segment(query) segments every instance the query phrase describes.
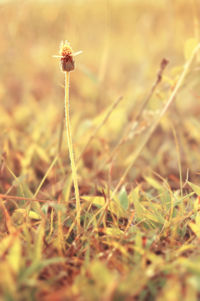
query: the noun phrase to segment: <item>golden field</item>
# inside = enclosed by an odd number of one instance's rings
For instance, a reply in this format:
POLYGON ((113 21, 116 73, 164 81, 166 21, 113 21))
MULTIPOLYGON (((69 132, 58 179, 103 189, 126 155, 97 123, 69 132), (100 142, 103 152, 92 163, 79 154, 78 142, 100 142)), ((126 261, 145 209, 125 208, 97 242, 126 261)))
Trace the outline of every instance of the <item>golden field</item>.
POLYGON ((199 153, 200 135, 200 45, 200 3, 196 0, 139 0, 70 0, 62 1, 0 0, 0 7, 0 157, 0 294, 2 300, 51 300, 150 301, 200 300, 200 214, 199 153), (68 40, 74 52, 83 51, 75 57, 75 70, 70 73, 70 119, 80 198, 80 228, 77 223, 77 204, 69 155, 69 149, 64 120, 64 74, 60 68, 59 48, 61 41, 68 40))

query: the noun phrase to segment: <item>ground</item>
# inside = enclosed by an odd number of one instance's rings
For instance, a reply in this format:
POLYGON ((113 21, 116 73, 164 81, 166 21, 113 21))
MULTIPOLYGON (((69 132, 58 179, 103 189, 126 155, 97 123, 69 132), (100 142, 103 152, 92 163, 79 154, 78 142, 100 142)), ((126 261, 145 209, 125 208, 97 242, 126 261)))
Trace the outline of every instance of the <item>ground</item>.
POLYGON ((194 301, 200 299, 200 186, 199 182, 200 106, 200 52, 198 44, 200 40, 200 5, 198 0, 131 0, 89 0, 47 1, 0 0, 0 7, 0 102, 0 254, 0 290, 1 300, 36 300, 127 301, 131 300, 148 301, 194 301), (70 73, 70 118, 81 205, 80 228, 78 224, 77 203, 74 188, 64 116, 64 74, 60 67, 59 49, 61 41, 69 41, 73 52, 83 51, 74 57, 75 70, 70 73))

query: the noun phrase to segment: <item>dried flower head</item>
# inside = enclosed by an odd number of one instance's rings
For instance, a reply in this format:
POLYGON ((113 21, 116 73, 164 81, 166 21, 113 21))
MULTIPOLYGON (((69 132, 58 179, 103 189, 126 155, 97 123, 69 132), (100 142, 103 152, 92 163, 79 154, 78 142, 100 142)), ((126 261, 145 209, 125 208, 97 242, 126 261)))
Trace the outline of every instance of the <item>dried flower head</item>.
POLYGON ((74 60, 73 57, 73 51, 68 41, 62 41, 61 44, 60 49, 61 63, 61 67, 62 71, 66 72, 70 72, 70 71, 74 70, 75 66, 74 60))
POLYGON ((74 53, 68 41, 62 41, 60 47, 60 51, 59 55, 55 55, 52 57, 60 58, 61 67, 62 71, 67 72, 69 72, 75 69, 75 66, 74 57, 82 53, 82 51, 79 51, 74 53))

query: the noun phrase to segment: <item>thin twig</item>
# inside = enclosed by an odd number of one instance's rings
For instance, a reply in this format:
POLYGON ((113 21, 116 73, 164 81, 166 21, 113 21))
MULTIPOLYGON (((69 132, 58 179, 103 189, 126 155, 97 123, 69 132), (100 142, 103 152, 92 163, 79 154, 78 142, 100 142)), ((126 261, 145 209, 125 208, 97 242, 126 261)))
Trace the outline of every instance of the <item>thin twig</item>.
MULTIPOLYGON (((19 200, 35 201, 43 203, 51 202, 55 202, 51 200, 44 200, 38 199, 27 197, 23 197, 10 195, 4 194, 0 194, 0 198, 5 199, 10 199, 17 200, 21 201, 19 200)), ((63 203, 65 203, 64 201, 63 203)))
MULTIPOLYGON (((57 200, 50 200, 46 199, 46 200, 39 199, 27 197, 23 197, 10 195, 4 194, 0 194, 0 199, 12 200, 12 199, 16 201, 22 201, 26 200, 24 201, 34 202, 38 202, 47 204, 51 205, 52 204, 58 204, 57 200)), ((66 202, 64 201, 60 201, 59 204, 62 204, 66 205, 66 202)), ((70 200, 71 203, 75 203, 74 202, 73 198, 72 200, 70 200)))

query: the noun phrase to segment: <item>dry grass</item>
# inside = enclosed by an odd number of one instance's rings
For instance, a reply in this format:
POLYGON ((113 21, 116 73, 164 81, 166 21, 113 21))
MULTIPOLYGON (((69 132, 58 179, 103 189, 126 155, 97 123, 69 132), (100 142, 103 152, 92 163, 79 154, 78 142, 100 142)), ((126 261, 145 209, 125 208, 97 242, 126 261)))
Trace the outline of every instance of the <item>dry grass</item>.
POLYGON ((0 84, 0 156, 0 294, 2 300, 52 300, 149 301, 157 300, 168 301, 194 301, 200 299, 200 250, 199 246, 200 232, 200 196, 199 173, 200 151, 199 63, 200 55, 197 46, 199 42, 199 26, 200 7, 197 0, 157 1, 146 0, 124 1, 117 0, 89 1, 19 1, 0 1, 0 55, 1 61, 0 84), (76 69, 71 74, 70 96, 72 128, 81 204, 81 224, 79 230, 76 223, 77 211, 63 119, 64 80, 56 59, 51 56, 57 53, 60 40, 69 40, 75 51, 82 49, 84 53, 76 58, 76 69), (170 61, 168 65, 159 67, 164 58, 170 61))

